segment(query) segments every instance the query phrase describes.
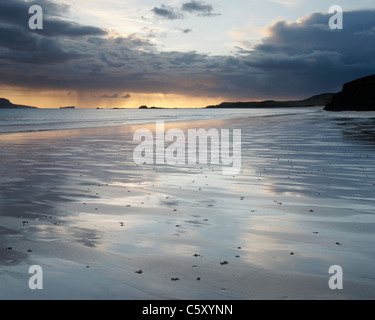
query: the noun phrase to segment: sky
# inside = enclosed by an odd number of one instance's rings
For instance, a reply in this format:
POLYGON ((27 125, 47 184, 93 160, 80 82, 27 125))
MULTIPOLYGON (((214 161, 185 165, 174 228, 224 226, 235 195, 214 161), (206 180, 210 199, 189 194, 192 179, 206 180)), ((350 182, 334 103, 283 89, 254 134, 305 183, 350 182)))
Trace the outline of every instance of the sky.
POLYGON ((375 73, 375 4, 373 0, 318 0, 217 0, 213 1, 183 0, 54 0, 0 0, 0 96, 16 103, 52 108, 73 105, 80 107, 138 107, 142 105, 162 107, 202 107, 227 101, 245 101, 302 99, 316 94, 340 91, 345 82, 375 73), (29 29, 29 9, 34 3, 43 9, 43 29, 29 29), (333 30, 328 27, 333 14, 328 12, 331 5, 340 5, 343 10, 343 30, 333 30))

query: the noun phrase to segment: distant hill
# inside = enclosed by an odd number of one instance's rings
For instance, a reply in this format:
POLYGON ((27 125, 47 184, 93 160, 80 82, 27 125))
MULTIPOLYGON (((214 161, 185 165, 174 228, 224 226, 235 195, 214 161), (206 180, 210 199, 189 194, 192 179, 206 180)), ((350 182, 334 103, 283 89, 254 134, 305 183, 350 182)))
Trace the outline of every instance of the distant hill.
POLYGON ((303 107, 324 106, 330 102, 335 93, 323 93, 325 94, 316 95, 307 99, 294 101, 278 101, 270 100, 259 102, 225 102, 219 105, 215 105, 206 107, 207 108, 280 108, 299 107, 303 107))
POLYGON ((329 111, 375 111, 375 75, 371 75, 366 77, 360 78, 351 82, 344 84, 342 91, 334 95, 330 103, 326 104, 326 106, 324 110, 329 111))
POLYGON ((35 108, 36 110, 36 107, 27 106, 23 105, 18 105, 11 103, 8 99, 0 98, 0 109, 10 108, 13 109, 18 108, 16 109, 27 108, 35 108))

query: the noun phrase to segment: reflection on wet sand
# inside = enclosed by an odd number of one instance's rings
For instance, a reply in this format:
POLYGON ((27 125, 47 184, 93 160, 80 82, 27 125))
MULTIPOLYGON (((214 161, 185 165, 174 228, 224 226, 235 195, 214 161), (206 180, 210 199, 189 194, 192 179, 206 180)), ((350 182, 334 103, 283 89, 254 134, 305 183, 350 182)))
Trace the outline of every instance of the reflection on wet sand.
MULTIPOLYGON (((9 283, 8 291, 0 290, 0 298, 15 296, 26 298, 31 296, 22 283, 29 264, 44 265, 47 287, 40 297, 71 298, 118 298, 122 299, 173 298, 221 299, 333 297, 327 286, 327 270, 330 265, 342 263, 353 289, 344 291, 339 297, 375 297, 366 289, 375 287, 374 278, 372 244, 375 240, 373 230, 375 174, 374 151, 344 137, 355 127, 342 124, 331 118, 323 119, 321 113, 304 114, 209 123, 198 123, 200 127, 222 126, 242 129, 242 173, 234 177, 222 176, 222 168, 214 165, 184 166, 137 166, 131 157, 135 145, 132 140, 133 129, 123 128, 92 129, 54 133, 39 133, 11 135, 0 141, 1 152, 0 181, 0 277, 9 283)), ((371 125, 370 121, 365 128, 360 135, 365 135, 371 125)), ((186 131, 192 124, 185 124, 180 127, 186 131)))
POLYGON ((375 147, 375 117, 370 118, 346 118, 338 121, 338 125, 342 127, 343 135, 343 139, 346 141, 359 143, 363 145, 363 147, 375 147))

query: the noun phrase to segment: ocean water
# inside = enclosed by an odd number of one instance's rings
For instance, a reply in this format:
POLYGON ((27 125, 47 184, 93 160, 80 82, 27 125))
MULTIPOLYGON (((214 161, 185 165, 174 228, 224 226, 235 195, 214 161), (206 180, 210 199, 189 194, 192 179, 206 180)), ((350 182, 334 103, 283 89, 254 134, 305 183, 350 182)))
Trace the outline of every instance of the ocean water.
POLYGON ((143 110, 135 109, 0 109, 0 133, 28 132, 72 129, 91 128, 115 126, 132 125, 151 124, 157 121, 172 122, 197 121, 258 117, 280 115, 290 115, 294 114, 323 112, 321 107, 315 107, 313 108, 301 108, 253 109, 156 109, 143 110))

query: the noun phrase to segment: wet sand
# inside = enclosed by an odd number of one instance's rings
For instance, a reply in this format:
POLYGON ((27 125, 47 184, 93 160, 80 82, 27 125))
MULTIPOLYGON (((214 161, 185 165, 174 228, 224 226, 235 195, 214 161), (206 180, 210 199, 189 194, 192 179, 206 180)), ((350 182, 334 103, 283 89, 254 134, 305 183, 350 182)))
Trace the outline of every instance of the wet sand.
POLYGON ((242 172, 235 176, 223 176, 222 167, 215 165, 193 165, 179 166, 157 165, 136 165, 133 160, 133 132, 140 127, 123 127, 10 134, 0 134, 0 284, 0 299, 280 299, 375 299, 375 218, 375 141, 373 133, 362 129, 367 126, 371 129, 371 118, 313 113, 198 123, 171 123, 168 128, 211 128, 242 129, 242 172), (341 265, 344 272, 344 289, 333 291, 328 287, 331 265, 341 265), (43 290, 29 290, 30 265, 40 265, 43 269, 43 290))

